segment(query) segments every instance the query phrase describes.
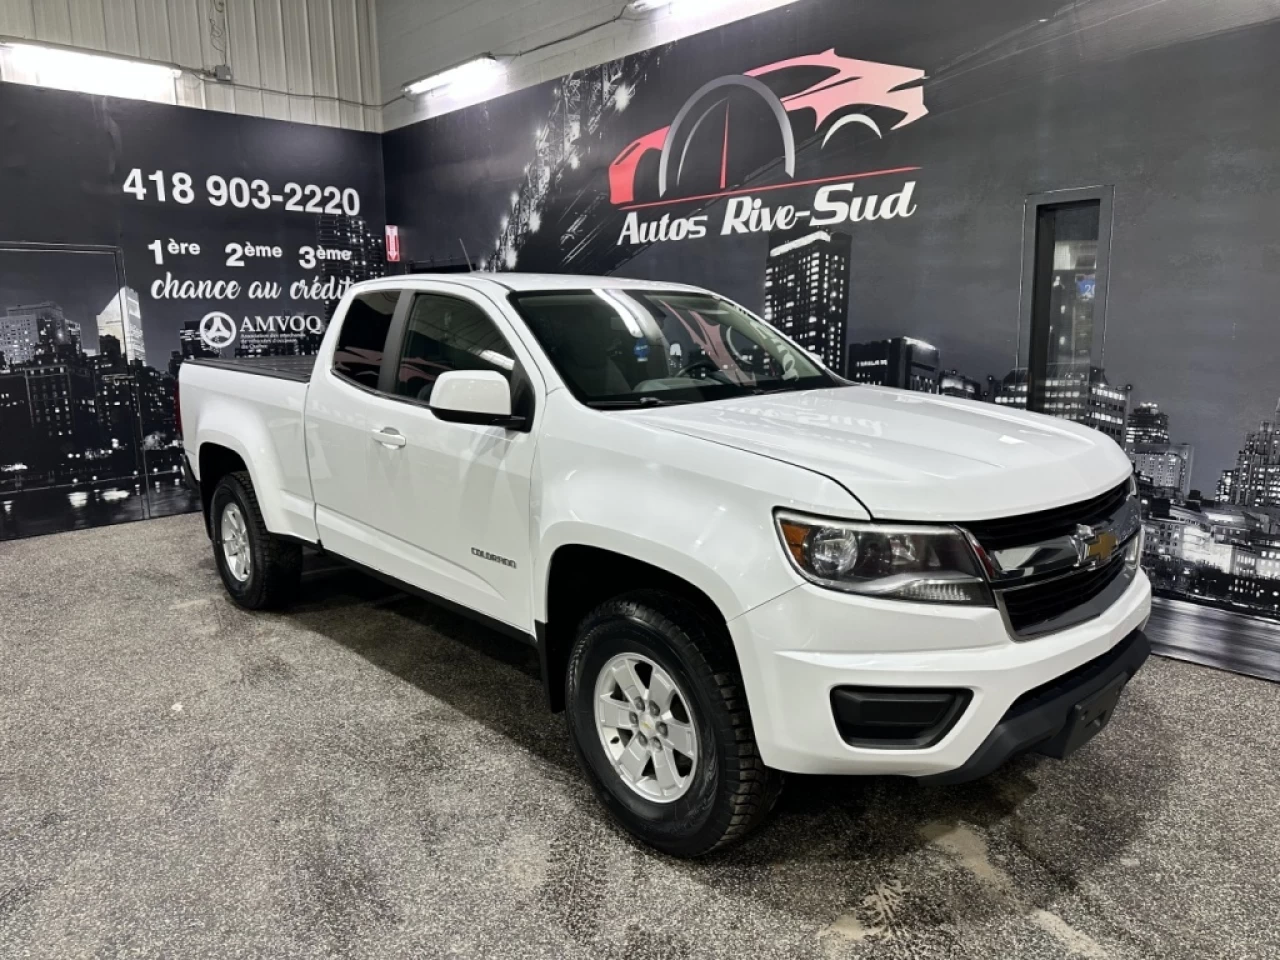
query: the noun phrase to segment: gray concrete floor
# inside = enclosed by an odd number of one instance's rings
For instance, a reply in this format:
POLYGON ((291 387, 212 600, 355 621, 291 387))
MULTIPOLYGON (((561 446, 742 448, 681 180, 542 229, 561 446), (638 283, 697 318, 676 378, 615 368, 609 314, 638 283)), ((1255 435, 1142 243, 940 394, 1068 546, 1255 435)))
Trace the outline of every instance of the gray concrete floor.
POLYGON ((183 517, 0 545, 0 957, 614 957, 636 960, 694 957, 915 957, 1280 958, 1280 686, 1156 658, 1134 682, 1111 728, 1067 763, 1026 759, 976 785, 926 789, 908 781, 793 778, 772 823, 744 846, 695 864, 664 859, 631 841, 607 820, 574 769, 562 719, 546 713, 531 651, 353 573, 310 571, 303 602, 288 614, 248 615, 225 600, 197 517, 183 517))

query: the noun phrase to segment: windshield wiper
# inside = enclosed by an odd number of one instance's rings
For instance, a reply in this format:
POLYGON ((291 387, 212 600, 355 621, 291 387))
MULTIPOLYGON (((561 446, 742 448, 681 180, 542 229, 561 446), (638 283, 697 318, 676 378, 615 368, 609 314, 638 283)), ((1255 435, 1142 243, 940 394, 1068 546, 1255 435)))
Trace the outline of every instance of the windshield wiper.
POLYGON ((772 387, 756 387, 751 390, 751 395, 760 395, 787 392, 796 392, 814 389, 812 385, 807 386, 795 385, 783 385, 772 387))
POLYGON ((686 400, 669 400, 656 397, 648 396, 629 400, 603 400, 587 401, 586 405, 594 409, 621 409, 654 407, 680 405, 695 402, 686 400))

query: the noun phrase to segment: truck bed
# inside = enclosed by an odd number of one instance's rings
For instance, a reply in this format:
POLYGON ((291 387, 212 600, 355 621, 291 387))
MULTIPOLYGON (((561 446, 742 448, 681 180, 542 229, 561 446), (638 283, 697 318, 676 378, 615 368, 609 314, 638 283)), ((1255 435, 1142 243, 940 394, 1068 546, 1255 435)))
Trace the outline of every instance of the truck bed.
POLYGON ((316 356, 284 356, 280 357, 252 357, 228 359, 191 359, 183 362, 204 366, 214 367, 244 373, 281 379, 286 379, 304 383, 309 382, 316 360, 316 356))

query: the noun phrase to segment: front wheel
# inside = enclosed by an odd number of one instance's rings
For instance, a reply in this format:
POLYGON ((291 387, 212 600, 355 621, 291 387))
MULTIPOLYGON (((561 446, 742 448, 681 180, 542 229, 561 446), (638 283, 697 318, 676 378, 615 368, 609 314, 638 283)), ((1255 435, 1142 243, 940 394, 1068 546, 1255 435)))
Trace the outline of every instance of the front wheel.
POLYGON ((226 590, 236 603, 248 609, 266 609, 284 605, 295 595, 301 576, 301 549, 299 545, 274 537, 266 528, 248 472, 236 472, 224 476, 214 489, 210 507, 215 560, 226 590))
POLYGON ((682 857, 698 857, 742 838, 767 818, 781 787, 781 774, 764 766, 757 750, 739 674, 728 638, 697 607, 676 596, 654 591, 624 596, 601 605, 583 620, 571 656, 565 685, 571 735, 580 763, 598 796, 616 819, 640 839, 665 852, 682 857))

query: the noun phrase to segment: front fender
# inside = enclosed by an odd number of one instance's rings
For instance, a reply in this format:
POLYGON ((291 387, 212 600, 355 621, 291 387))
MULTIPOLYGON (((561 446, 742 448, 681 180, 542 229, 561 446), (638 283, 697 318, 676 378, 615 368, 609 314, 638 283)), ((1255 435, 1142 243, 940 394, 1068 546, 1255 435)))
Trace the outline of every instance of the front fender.
MULTIPOLYGON (((583 519, 556 523, 545 532, 545 552, 539 552, 535 575, 542 584, 549 584, 550 565, 557 550, 568 546, 584 546, 604 550, 642 562, 666 571, 695 586, 710 598, 728 619, 743 612, 742 603, 732 583, 702 558, 684 553, 676 547, 643 531, 618 529, 583 519)), ((548 594, 545 588, 537 592, 535 619, 545 622, 548 618, 548 594)))
POLYGON ((727 622, 801 583, 787 561, 774 526, 773 512, 779 507, 865 520, 865 509, 843 488, 824 476, 798 466, 670 431, 636 420, 563 405, 563 393, 556 394, 561 403, 549 407, 547 432, 540 443, 532 534, 538 542, 534 618, 547 621, 550 560, 561 546, 582 545, 607 550, 667 570, 707 594, 727 622))

